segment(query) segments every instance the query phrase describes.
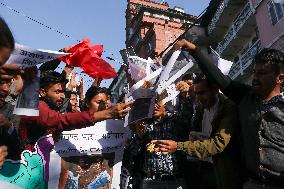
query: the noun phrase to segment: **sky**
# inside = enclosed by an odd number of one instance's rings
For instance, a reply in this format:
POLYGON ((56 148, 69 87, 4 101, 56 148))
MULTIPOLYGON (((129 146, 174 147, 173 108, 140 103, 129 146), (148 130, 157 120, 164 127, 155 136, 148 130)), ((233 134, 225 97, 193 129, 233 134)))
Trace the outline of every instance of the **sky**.
MULTIPOLYGON (((14 35, 16 42, 34 48, 57 50, 77 43, 83 38, 89 38, 93 44, 103 44, 105 52, 103 56, 110 56, 118 61, 122 61, 118 50, 125 48, 125 12, 127 4, 127 0, 41 0, 0 0, 0 2, 20 12, 20 14, 12 11, 6 7, 0 4, 0 14, 6 21, 10 27, 14 35), (70 36, 70 38, 59 34, 52 30, 46 28, 41 25, 26 18, 21 14, 24 14, 52 28, 70 36)), ((172 9, 175 6, 181 7, 185 9, 186 13, 198 16, 208 5, 210 0, 166 0, 172 9)), ((121 65, 116 62, 107 60, 117 71, 121 65)), ((102 81, 102 86, 108 86, 112 80, 102 81)), ((162 0, 156 0, 156 2, 162 2, 162 0)))

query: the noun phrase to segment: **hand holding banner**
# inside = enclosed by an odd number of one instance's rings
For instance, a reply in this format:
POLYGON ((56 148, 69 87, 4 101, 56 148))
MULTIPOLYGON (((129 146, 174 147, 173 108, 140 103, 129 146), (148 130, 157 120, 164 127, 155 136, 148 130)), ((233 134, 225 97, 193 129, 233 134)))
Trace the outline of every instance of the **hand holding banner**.
POLYGON ((68 55, 68 53, 58 52, 59 51, 54 51, 39 49, 34 49, 23 45, 17 44, 15 44, 15 48, 7 62, 7 64, 18 64, 22 66, 23 67, 35 66, 42 63, 47 62, 51 60, 56 59, 60 57, 68 55))

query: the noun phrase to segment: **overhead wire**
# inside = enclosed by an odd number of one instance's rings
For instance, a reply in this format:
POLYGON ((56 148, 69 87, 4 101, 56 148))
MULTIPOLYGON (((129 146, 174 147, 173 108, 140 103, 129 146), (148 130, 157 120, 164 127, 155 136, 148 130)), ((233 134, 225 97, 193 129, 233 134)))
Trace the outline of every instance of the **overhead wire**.
MULTIPOLYGON (((19 15, 24 17, 44 27, 61 35, 70 39, 79 43, 82 41, 77 39, 76 39, 71 36, 72 35, 65 34, 65 33, 46 24, 45 24, 41 21, 38 20, 40 19, 36 19, 32 17, 27 15, 16 9, 11 7, 6 4, 2 2, 0 2, 0 6, 1 5, 14 12, 15 13, 19 14, 19 15)), ((103 51, 103 52, 108 54, 108 57, 105 58, 109 58, 107 59, 112 60, 116 62, 121 64, 121 62, 111 57, 115 55, 112 53, 108 53, 107 51, 103 51)))

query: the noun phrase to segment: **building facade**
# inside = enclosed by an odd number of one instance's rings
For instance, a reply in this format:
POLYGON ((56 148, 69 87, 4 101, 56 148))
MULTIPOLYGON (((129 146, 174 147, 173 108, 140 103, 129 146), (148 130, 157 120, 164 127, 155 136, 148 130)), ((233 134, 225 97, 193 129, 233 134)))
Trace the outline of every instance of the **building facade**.
POLYGON ((211 37, 216 50, 221 56, 223 58, 234 62, 229 74, 232 79, 240 80, 245 82, 249 82, 250 72, 253 57, 263 48, 273 48, 283 50, 284 41, 283 37, 284 25, 283 13, 284 7, 283 3, 276 3, 272 0, 222 0, 219 4, 217 9, 211 18, 207 28, 207 33, 211 37))
MULTIPOLYGON (((126 43, 126 48, 132 48, 137 56, 147 59, 149 57, 153 58, 158 55, 171 43, 185 31, 187 25, 192 23, 196 21, 196 17, 185 13, 183 9, 178 7, 171 8, 166 2, 159 3, 151 0, 128 0, 126 12, 126 43)), ((127 85, 125 73, 121 67, 119 73, 119 77, 112 82, 110 86, 113 96, 113 102, 116 103, 118 98, 123 94, 124 90, 128 86, 120 86, 123 85, 127 85)))
POLYGON ((276 3, 275 4, 273 0, 251 0, 252 4, 252 8, 255 15, 258 27, 259 35, 259 37, 261 41, 261 46, 266 48, 270 48, 279 49, 283 51, 284 51, 284 1, 281 2, 283 3, 276 3))

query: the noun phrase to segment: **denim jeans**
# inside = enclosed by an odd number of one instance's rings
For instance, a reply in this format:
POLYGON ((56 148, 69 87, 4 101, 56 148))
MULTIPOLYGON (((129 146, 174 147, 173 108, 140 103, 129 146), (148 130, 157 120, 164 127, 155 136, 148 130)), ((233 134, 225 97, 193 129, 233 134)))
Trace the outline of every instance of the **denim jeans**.
POLYGON ((180 179, 172 180, 160 180, 144 179, 142 183, 142 188, 140 189, 186 189, 186 183, 184 179, 182 178, 178 178, 180 179))

